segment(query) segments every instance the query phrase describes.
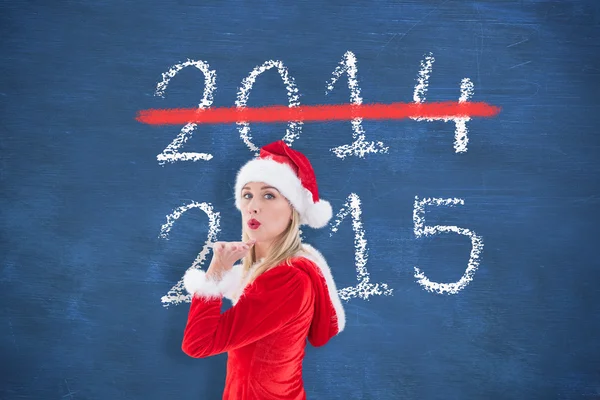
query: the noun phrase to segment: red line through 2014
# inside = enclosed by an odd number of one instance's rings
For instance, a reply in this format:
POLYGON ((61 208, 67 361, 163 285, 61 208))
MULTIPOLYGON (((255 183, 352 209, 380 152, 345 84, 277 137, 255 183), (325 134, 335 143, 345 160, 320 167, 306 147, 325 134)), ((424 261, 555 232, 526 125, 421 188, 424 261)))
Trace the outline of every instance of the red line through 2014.
POLYGON ((390 120, 410 118, 417 118, 443 120, 478 117, 492 117, 500 113, 500 107, 490 105, 484 102, 466 102, 448 101, 444 102, 410 103, 399 102, 388 104, 375 103, 371 104, 350 104, 328 105, 294 106, 237 107, 154 109, 141 110, 137 112, 136 120, 143 123, 154 125, 169 125, 189 123, 204 124, 225 124, 239 122, 273 123, 294 121, 310 122, 351 120, 356 118, 380 120, 390 120))

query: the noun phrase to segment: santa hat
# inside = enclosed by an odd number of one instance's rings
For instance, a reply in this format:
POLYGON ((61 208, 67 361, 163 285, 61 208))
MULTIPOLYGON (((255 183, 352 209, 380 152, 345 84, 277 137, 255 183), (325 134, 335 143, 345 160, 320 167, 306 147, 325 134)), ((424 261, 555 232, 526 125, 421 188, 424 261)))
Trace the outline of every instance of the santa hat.
POLYGON ((239 171, 237 175, 235 189, 235 202, 237 210, 241 210, 241 191, 244 185, 250 182, 263 182, 276 188, 284 196, 288 199, 301 216, 300 225, 305 224, 313 228, 322 228, 328 223, 332 216, 332 208, 329 202, 319 198, 317 183, 314 171, 307 157, 300 152, 290 148, 282 139, 261 147, 259 156, 246 163, 239 171))

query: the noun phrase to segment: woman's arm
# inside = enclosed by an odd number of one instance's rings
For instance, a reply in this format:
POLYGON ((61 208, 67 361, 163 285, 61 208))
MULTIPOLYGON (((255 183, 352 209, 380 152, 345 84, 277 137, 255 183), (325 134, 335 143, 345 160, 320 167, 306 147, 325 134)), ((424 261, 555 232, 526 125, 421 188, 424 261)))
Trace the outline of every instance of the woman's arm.
MULTIPOLYGON (((196 270, 196 283, 182 342, 182 349, 187 355, 197 358, 206 357, 229 351, 250 344, 274 332, 297 316, 310 303, 312 291, 311 279, 305 272, 293 267, 283 265, 261 274, 240 298, 236 305, 221 314, 222 299, 217 282, 207 279, 203 271, 196 270)), ((188 282, 187 288, 192 287, 188 282)))

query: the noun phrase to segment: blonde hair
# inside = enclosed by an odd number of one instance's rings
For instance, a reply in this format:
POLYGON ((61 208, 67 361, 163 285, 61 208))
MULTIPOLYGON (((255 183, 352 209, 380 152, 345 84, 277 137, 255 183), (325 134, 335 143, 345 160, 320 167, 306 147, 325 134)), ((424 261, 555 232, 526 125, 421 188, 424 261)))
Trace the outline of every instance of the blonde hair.
MULTIPOLYGON (((256 267, 253 274, 248 283, 252 283, 259 275, 274 267, 284 262, 288 265, 291 265, 291 260, 298 251, 302 249, 302 244, 300 236, 300 216, 296 209, 292 205, 292 217, 290 222, 287 227, 274 241, 267 256, 261 260, 256 260, 255 247, 252 247, 249 253, 242 260, 243 277, 246 277, 252 267, 256 267)), ((242 227, 242 240, 245 242, 250 239, 244 227, 242 227)))

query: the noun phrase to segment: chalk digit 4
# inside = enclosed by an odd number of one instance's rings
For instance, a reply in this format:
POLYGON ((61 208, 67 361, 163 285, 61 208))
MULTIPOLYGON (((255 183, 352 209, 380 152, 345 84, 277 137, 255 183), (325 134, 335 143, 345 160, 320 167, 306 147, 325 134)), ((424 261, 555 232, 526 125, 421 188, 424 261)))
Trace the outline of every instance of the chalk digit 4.
MULTIPOLYGON (((446 117, 423 118, 421 117, 411 117, 411 119, 418 121, 428 121, 441 120, 445 122, 452 120, 455 124, 455 133, 454 148, 456 153, 467 152, 468 135, 468 130, 466 124, 470 119, 470 117, 452 117, 448 116, 446 117)), ((417 83, 415 86, 413 94, 413 102, 419 104, 425 102, 430 76, 435 59, 430 52, 421 62, 420 69, 417 76, 417 83)), ((474 90, 474 86, 472 82, 469 78, 462 78, 460 86, 460 92, 459 103, 464 103, 470 100, 473 95, 474 90)))

